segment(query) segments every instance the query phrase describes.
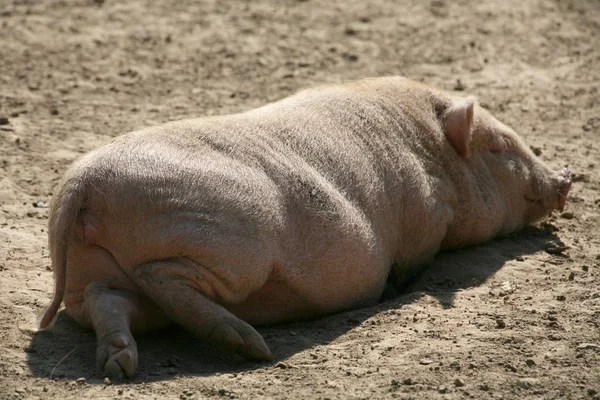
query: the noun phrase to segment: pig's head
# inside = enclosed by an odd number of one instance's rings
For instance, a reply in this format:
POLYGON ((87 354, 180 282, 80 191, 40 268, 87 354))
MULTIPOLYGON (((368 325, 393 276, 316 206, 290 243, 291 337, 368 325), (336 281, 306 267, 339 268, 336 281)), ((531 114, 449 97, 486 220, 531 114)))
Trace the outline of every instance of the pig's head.
POLYGON ((484 109, 477 105, 473 97, 461 99, 455 98, 445 102, 444 108, 438 115, 447 140, 450 145, 445 147, 446 152, 456 152, 445 159, 451 164, 449 170, 457 190, 457 203, 455 207, 455 220, 448 235, 450 243, 445 245, 457 245, 483 241, 497 235, 506 234, 538 220, 551 213, 554 209, 563 210, 572 181, 570 172, 566 169, 554 171, 537 158, 514 131, 500 122, 484 109))

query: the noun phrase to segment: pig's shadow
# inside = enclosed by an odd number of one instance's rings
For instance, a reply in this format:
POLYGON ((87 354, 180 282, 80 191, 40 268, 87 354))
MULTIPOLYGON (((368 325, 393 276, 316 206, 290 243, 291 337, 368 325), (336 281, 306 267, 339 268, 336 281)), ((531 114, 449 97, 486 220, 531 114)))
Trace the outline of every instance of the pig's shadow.
MULTIPOLYGON (((374 315, 389 309, 397 309, 416 300, 424 293, 435 297, 445 306, 451 307, 455 292, 468 287, 477 286, 484 282, 510 260, 540 251, 547 241, 560 241, 549 229, 530 227, 520 233, 493 241, 488 244, 440 254, 436 259, 433 266, 426 270, 398 295, 373 307, 345 312, 315 320, 258 328, 275 356, 274 365, 299 352, 327 343, 344 334, 374 315)), ((138 373, 133 382, 166 380, 176 376, 209 376, 217 373, 236 372, 266 367, 271 364, 247 362, 240 357, 221 351, 174 326, 160 332, 137 338, 140 357, 138 373)), ((95 368, 95 338, 93 332, 83 329, 68 317, 64 311, 60 314, 53 331, 33 335, 31 344, 27 350, 29 367, 34 376, 47 378, 74 379, 85 377, 88 383, 102 383, 102 376, 95 368)))

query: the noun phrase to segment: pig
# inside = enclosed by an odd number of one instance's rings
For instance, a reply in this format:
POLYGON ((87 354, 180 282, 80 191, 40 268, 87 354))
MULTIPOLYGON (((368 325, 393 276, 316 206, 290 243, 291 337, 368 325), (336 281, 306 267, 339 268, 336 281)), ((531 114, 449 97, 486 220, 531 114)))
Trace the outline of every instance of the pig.
POLYGON ((199 337, 253 360, 271 360, 271 351, 254 326, 315 317, 374 304, 380 300, 388 279, 400 283, 429 264, 440 250, 481 243, 519 229, 563 207, 572 182, 567 169, 555 172, 538 159, 513 130, 501 123, 471 97, 461 97, 400 77, 383 77, 310 89, 260 108, 233 115, 184 120, 129 133, 84 156, 68 170, 53 196, 49 211, 49 243, 55 285, 53 301, 40 316, 39 329, 50 329, 63 302, 68 314, 81 325, 94 329, 97 337, 97 365, 105 374, 132 377, 139 365, 135 336, 175 322, 199 337))

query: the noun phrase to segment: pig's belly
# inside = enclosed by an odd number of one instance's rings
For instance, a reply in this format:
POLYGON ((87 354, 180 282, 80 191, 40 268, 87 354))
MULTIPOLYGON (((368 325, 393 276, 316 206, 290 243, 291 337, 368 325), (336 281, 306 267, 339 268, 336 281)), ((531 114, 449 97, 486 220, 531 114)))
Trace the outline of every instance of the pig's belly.
POLYGON ((250 294, 242 303, 231 305, 224 305, 228 310, 238 317, 254 325, 268 324, 305 319, 326 315, 345 310, 370 306, 375 304, 380 300, 388 275, 387 271, 382 270, 377 274, 372 274, 372 269, 370 274, 363 275, 358 271, 354 279, 344 280, 332 276, 321 278, 317 284, 304 282, 311 287, 302 287, 302 285, 293 285, 283 280, 270 279, 260 289, 250 294))

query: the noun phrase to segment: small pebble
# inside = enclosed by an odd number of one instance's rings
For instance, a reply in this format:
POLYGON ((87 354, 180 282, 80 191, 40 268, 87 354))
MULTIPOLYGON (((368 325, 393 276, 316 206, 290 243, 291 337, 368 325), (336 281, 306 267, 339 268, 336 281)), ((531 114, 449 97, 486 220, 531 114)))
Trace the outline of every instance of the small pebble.
POLYGON ((504 329, 506 327, 506 323, 501 319, 496 319, 496 324, 497 328, 502 329, 504 329))
POLYGON ((600 350, 600 345, 595 344, 591 343, 583 343, 577 346, 578 349, 589 349, 600 350))
POLYGON ((454 88, 454 90, 458 91, 462 91, 466 89, 466 87, 463 82, 459 79, 457 79, 454 88))
POLYGON ((526 260, 522 257, 520 256, 519 256, 515 258, 517 259, 515 260, 522 262, 526 260))
POLYGON ((570 281, 573 281, 575 277, 575 273, 573 272, 571 272, 568 277, 569 282, 570 281))
POLYGON ((564 301, 566 300, 566 296, 562 295, 558 295, 557 297, 556 295, 556 299, 559 301, 564 301))
POLYGON ((517 368, 513 366, 512 365, 507 363, 508 364, 505 364, 506 369, 510 370, 512 372, 517 372, 517 368))
POLYGON ((558 242, 549 242, 545 244, 544 249, 547 253, 556 255, 561 254, 566 251, 569 247, 562 243, 558 242))
POLYGON ((83 377, 77 378, 75 382, 79 385, 84 385, 86 383, 86 379, 83 377))
POLYGON ((111 383, 110 379, 109 377, 105 377, 103 382, 104 382, 105 385, 110 385, 111 383))
POLYGON ((446 386, 443 385, 438 387, 438 392, 443 394, 448 392, 448 390, 446 386))
POLYGON ((5 125, 9 124, 9 120, 8 117, 2 116, 0 116, 0 125, 5 125))
POLYGON ((574 213, 569 211, 565 212, 564 211, 561 215, 562 218, 567 219, 573 219, 574 217, 574 213))
POLYGON ((530 146, 530 147, 532 151, 536 156, 540 156, 542 153, 542 149, 540 147, 530 146))
POLYGON ((422 365, 428 365, 433 363, 433 360, 429 359, 424 358, 426 359, 422 359, 418 362, 422 365))
POLYGON ((462 379, 458 378, 454 381, 454 385, 457 387, 461 387, 465 386, 465 382, 462 379))
POLYGON ((533 359, 529 358, 525 360, 526 365, 531 367, 532 366, 536 365, 535 361, 533 359))

